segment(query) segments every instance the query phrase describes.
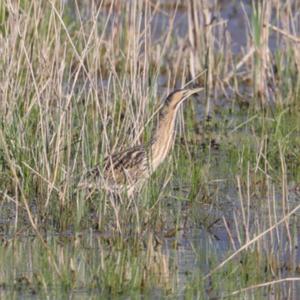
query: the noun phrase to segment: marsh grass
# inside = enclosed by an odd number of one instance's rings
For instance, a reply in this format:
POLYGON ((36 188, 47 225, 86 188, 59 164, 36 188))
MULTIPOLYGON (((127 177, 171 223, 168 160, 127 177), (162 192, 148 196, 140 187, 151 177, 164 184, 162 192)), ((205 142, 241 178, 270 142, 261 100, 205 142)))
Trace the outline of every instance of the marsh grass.
POLYGON ((230 36, 217 4, 211 1, 192 1, 186 6, 181 2, 105 1, 95 2, 25 1, 15 2, 5 1, 0 3, 0 227, 1 233, 0 256, 0 295, 32 295, 60 297, 81 294, 88 297, 93 295, 138 297, 146 295, 198 297, 234 295, 251 292, 261 297, 271 285, 277 298, 295 293, 299 262, 297 253, 300 164, 299 67, 297 4, 291 1, 258 3, 253 1, 250 16, 245 12, 244 21, 248 26, 246 46, 238 54, 232 53, 230 36), (91 194, 76 191, 79 179, 86 170, 97 164, 102 165, 105 155, 149 140, 157 117, 156 113, 160 103, 170 90, 190 82, 206 86, 205 93, 186 104, 178 119, 178 136, 172 153, 129 206, 126 195, 118 202, 102 191, 91 194), (180 253, 185 254, 186 243, 191 246, 195 262, 191 263, 189 272, 182 274, 180 253), (200 228, 206 235, 202 246, 191 240, 192 232, 200 228), (276 39, 276 48, 270 49, 270 38, 276 39), (198 76, 205 69, 205 75, 198 76))

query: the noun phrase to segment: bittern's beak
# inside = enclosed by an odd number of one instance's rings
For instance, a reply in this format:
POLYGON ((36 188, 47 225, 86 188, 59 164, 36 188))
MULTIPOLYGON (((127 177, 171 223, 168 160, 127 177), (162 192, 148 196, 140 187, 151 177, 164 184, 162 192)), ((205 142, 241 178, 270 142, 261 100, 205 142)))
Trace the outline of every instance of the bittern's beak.
POLYGON ((185 99, 189 97, 194 94, 198 93, 204 90, 204 87, 199 87, 197 88, 191 89, 187 90, 187 91, 184 97, 185 99))
POLYGON ((204 87, 200 87, 192 89, 189 91, 189 96, 193 94, 198 93, 204 90, 204 87))

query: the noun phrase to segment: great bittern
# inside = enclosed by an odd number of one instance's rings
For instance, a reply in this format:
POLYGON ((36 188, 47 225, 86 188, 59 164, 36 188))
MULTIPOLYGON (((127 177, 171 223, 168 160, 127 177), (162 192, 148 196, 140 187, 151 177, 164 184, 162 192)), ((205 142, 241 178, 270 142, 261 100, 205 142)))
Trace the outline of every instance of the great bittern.
POLYGON ((149 144, 136 146, 119 153, 115 153, 105 158, 103 167, 101 173, 101 168, 98 166, 92 169, 87 173, 88 177, 84 184, 80 184, 80 186, 85 186, 97 188, 104 188, 114 193, 119 193, 125 191, 129 197, 141 187, 145 180, 150 177, 152 173, 156 170, 166 157, 174 141, 175 121, 178 109, 185 100, 193 94, 202 91, 204 88, 195 88, 193 89, 182 89, 174 91, 167 97, 163 105, 159 111, 158 122, 154 130, 149 144))

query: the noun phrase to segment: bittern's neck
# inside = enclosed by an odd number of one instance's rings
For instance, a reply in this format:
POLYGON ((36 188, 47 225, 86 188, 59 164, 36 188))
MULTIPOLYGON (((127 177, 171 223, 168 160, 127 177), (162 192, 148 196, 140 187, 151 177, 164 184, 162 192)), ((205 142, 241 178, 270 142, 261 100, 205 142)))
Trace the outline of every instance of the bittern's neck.
POLYGON ((150 153, 151 157, 151 167, 153 172, 166 157, 174 142, 174 137, 175 121, 179 105, 177 108, 163 107, 159 114, 158 123, 154 131, 152 136, 150 153))

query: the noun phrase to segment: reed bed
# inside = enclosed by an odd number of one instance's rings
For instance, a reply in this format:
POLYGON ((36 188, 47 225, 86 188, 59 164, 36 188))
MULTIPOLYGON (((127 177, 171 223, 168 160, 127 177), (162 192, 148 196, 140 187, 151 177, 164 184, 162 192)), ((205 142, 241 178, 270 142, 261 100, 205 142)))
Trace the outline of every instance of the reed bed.
POLYGON ((55 297, 72 296, 92 297, 96 295, 139 298, 145 296, 195 298, 244 296, 257 298, 273 293, 275 299, 292 298, 299 292, 299 182, 300 178, 299 33, 299 1, 229 1, 225 4, 218 1, 82 1, 4 1, 0 2, 0 233, 0 295, 18 297, 38 295, 55 297), (104 191, 91 193, 77 189, 80 178, 87 169, 102 162, 106 155, 149 140, 158 107, 168 92, 188 84, 205 86, 205 93, 187 104, 178 119, 178 134, 172 154, 128 206, 126 197, 117 203, 104 191), (230 17, 243 24, 245 43, 236 50, 230 28, 230 17), (237 7, 229 14, 223 13, 235 3, 237 7))

